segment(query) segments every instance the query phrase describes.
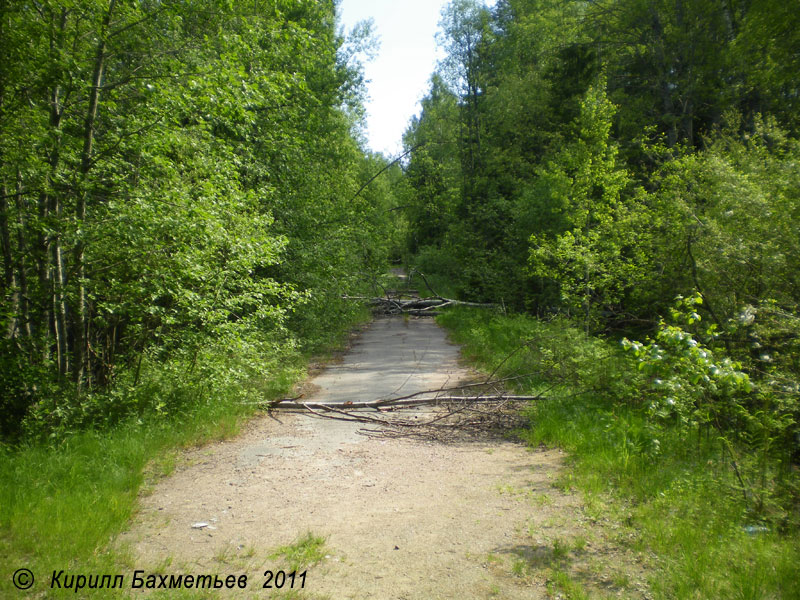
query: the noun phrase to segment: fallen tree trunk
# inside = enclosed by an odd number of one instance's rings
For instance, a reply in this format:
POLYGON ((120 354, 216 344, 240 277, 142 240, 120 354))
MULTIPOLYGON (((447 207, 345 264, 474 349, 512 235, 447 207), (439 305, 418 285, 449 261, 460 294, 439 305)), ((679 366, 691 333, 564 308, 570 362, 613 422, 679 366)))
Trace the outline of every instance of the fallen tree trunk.
POLYGON ((497 308, 498 304, 488 303, 479 303, 463 301, 441 297, 405 299, 385 297, 343 296, 346 299, 366 301, 372 306, 379 308, 386 314, 399 314, 406 313, 421 316, 425 316, 434 314, 431 310, 453 305, 473 307, 492 308, 497 308))

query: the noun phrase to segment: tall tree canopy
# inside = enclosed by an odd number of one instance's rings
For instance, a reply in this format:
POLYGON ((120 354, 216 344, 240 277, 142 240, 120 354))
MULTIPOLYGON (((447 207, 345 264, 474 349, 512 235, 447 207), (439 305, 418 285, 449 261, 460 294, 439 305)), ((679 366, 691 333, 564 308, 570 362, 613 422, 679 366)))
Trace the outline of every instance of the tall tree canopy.
MULTIPOLYGON (((430 270, 441 269, 458 281, 465 292, 537 311, 573 311, 578 304, 595 329, 630 318, 652 318, 666 307, 675 293, 697 286, 701 278, 686 277, 703 259, 698 244, 708 230, 703 217, 712 201, 715 177, 695 179, 689 195, 673 192, 675 182, 697 164, 726 157, 732 175, 748 168, 738 158, 734 167, 720 149, 723 142, 733 151, 733 140, 750 145, 752 152, 736 152, 737 156, 755 156, 757 147, 771 160, 792 162, 796 123, 797 80, 788 73, 796 63, 798 14, 774 3, 732 2, 689 2, 685 0, 614 0, 583 3, 548 0, 499 0, 491 11, 470 0, 452 1, 442 12, 440 42, 447 54, 405 142, 412 151, 407 170, 415 194, 409 208, 409 247, 430 270), (680 227, 679 213, 695 217, 694 226, 680 227), (685 207, 688 198, 695 198, 696 206, 685 207)), ((728 200, 756 206, 761 195, 751 186, 739 186, 728 200)), ((732 293, 734 277, 726 279, 731 290, 706 290, 708 296, 732 293)), ((758 291, 742 297, 739 302, 759 302, 764 296, 758 291)), ((734 303, 726 303, 728 317, 735 313, 734 303)), ((716 285, 724 286, 723 278, 710 278, 716 285)))

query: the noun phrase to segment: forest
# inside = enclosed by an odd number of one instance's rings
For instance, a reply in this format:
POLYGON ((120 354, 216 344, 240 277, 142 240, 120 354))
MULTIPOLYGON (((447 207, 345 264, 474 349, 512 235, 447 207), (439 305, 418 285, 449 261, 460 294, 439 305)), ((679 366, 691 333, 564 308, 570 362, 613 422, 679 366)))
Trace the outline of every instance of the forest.
MULTIPOLYGON (((784 0, 498 0, 491 9, 476 0, 453 0, 443 12, 438 42, 446 52, 404 137, 401 160, 368 151, 363 133, 365 85, 361 60, 373 42, 368 23, 349 33, 337 28, 335 0, 26 0, 0 3, 0 446, 7 511, 0 525, 17 545, 24 531, 12 522, 28 505, 13 489, 41 469, 43 448, 86 458, 80 440, 140 428, 178 427, 199 415, 241 414, 242 403, 280 396, 301 375, 308 357, 329 347, 367 312, 346 296, 370 293, 392 261, 416 270, 453 298, 499 305, 500 311, 456 309, 440 318, 478 364, 502 374, 529 373, 518 385, 532 389, 555 380, 561 395, 531 409, 529 442, 566 446, 583 466, 583 486, 616 489, 655 521, 666 510, 676 531, 704 523, 721 541, 704 555, 720 572, 700 596, 677 592, 705 541, 650 531, 666 555, 687 544, 659 597, 794 597, 800 503, 800 10, 784 0), (746 582, 754 572, 727 561, 749 543, 746 561, 766 583, 749 594, 725 587, 723 572, 732 567, 746 582)), ((134 472, 182 434, 141 451, 134 472)))
POLYGON ((3 254, 0 431, 5 439, 34 438, 116 423, 147 412, 171 413, 222 388, 238 388, 243 396, 261 393, 273 365, 289 359, 302 346, 312 346, 346 321, 352 311, 340 298, 384 266, 393 235, 391 175, 359 193, 361 185, 387 161, 364 151, 357 132, 363 92, 361 69, 354 57, 368 40, 363 31, 345 39, 336 32, 334 2, 132 2, 74 2, 15 2, 2 4, 0 94, 0 230, 3 254))

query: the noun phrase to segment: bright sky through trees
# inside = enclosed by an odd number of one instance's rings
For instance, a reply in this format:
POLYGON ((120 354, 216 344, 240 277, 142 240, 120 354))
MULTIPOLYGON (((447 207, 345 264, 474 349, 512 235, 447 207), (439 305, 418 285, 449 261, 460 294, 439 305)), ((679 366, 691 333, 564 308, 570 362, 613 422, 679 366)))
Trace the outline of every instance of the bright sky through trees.
MULTIPOLYGON (((339 9, 340 23, 349 32, 356 23, 370 18, 374 20, 374 32, 381 44, 376 59, 365 65, 369 94, 367 122, 369 147, 373 150, 383 152, 388 156, 393 156, 400 152, 402 135, 410 119, 419 109, 419 101, 427 91, 431 75, 441 54, 437 49, 434 38, 440 18, 441 10, 449 0, 342 0, 339 9)), ((487 0, 486 5, 493 6, 496 0, 487 0)))

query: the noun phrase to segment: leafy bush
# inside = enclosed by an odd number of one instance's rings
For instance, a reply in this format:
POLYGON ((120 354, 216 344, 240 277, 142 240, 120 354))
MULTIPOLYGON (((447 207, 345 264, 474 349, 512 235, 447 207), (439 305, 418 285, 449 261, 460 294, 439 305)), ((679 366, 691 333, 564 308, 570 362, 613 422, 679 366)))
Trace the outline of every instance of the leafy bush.
MULTIPOLYGON (((631 351, 638 361, 638 368, 650 376, 653 388, 658 393, 650 406, 651 416, 665 419, 672 418, 679 427, 694 427, 711 424, 721 425, 721 420, 725 421, 748 416, 742 396, 753 391, 754 387, 747 374, 741 371, 741 364, 733 362, 730 358, 715 357, 714 353, 677 325, 669 325, 662 321, 656 334, 656 339, 644 344, 623 339, 622 344, 625 349, 631 351)), ((673 309, 672 314, 674 320, 684 319, 689 325, 699 322, 702 317, 693 309, 702 302, 702 298, 697 295, 688 299, 679 298, 678 306, 692 313, 684 313, 673 309)), ((705 333, 709 336, 714 337, 716 326, 712 325, 705 333)))
MULTIPOLYGON (((671 311, 672 320, 679 324, 671 325, 662 321, 654 339, 643 343, 623 339, 622 346, 636 357, 639 369, 649 375, 651 386, 646 392, 651 401, 648 409, 650 419, 676 429, 680 435, 712 429, 723 452, 728 454, 745 504, 754 517, 776 519, 786 526, 797 520, 792 515, 792 507, 797 501, 786 477, 794 447, 788 433, 794 430, 796 407, 775 396, 775 379, 753 381, 744 370, 742 363, 731 360, 720 347, 713 350, 682 327, 698 327, 703 318, 695 311, 702 303, 702 297, 698 294, 689 298, 678 297, 676 308, 671 311)), ((712 343, 719 335, 715 323, 701 332, 712 343)), ((738 324, 731 323, 728 330, 735 332, 738 324)))

